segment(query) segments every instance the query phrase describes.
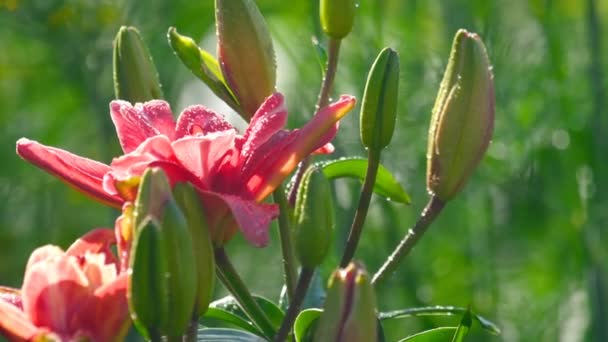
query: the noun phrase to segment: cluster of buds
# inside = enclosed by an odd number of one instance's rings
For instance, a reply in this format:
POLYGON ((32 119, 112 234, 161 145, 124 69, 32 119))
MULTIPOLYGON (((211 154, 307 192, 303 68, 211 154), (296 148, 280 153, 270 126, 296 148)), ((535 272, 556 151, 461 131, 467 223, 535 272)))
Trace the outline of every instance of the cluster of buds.
MULTIPOLYGON (((139 32, 130 26, 121 28, 114 42, 114 78, 116 98, 128 101, 112 101, 110 109, 124 154, 107 165, 25 139, 17 142, 18 155, 55 175, 103 203, 123 209, 113 230, 96 230, 84 236, 65 252, 54 246, 41 247, 30 256, 22 289, 0 288, 0 331, 15 341, 68 340, 114 341, 124 338, 131 319, 143 336, 154 341, 182 339, 188 330, 197 330, 198 320, 210 306, 222 249, 240 227, 246 239, 258 247, 267 244, 269 222, 279 216, 278 205, 263 202, 301 162, 314 153, 328 153, 339 122, 355 105, 354 97, 344 96, 337 102, 318 110, 313 119, 299 130, 283 131, 287 116, 283 96, 276 92, 276 68, 275 55, 268 28, 253 0, 216 0, 217 58, 197 46, 194 41, 171 28, 168 34, 169 44, 187 67, 250 124, 242 135, 219 114, 201 106, 188 107, 176 120, 163 96, 157 70, 139 32), (109 246, 117 244, 118 257, 114 255, 109 246)), ((449 201, 461 191, 482 158, 492 137, 494 118, 493 76, 485 47, 478 35, 460 29, 455 36, 449 61, 433 110, 428 140, 427 189, 438 201, 449 201)), ((345 262, 331 275, 323 311, 313 333, 315 341, 374 341, 379 336, 375 295, 370 277, 359 263, 350 263, 355 248, 345 262)), ((331 249, 335 222, 330 182, 319 168, 313 165, 299 176, 293 213, 295 252, 304 273, 310 274, 324 262, 331 249)), ((395 51, 386 47, 377 57, 368 76, 360 118, 362 144, 370 153, 367 178, 374 184, 381 150, 389 144, 394 132, 399 91, 399 57, 395 51)), ((356 7, 354 0, 320 0, 320 22, 323 30, 334 43, 346 37, 352 31, 356 7)), ((371 190, 362 205, 361 229, 369 204, 371 190)), ((266 327, 252 319, 255 326, 266 327)))

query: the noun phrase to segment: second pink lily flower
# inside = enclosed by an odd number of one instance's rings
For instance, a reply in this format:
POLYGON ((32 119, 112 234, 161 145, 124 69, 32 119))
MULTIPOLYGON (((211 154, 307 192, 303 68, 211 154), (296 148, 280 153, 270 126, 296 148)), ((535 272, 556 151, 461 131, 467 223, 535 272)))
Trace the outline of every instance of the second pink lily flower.
POLYGON ((23 138, 17 142, 17 152, 21 157, 65 181, 79 190, 106 204, 119 207, 126 201, 133 201, 136 195, 139 178, 147 167, 162 167, 173 184, 184 181, 192 182, 200 192, 215 244, 221 245, 231 238, 239 226, 248 241, 257 246, 265 246, 268 240, 268 228, 270 221, 278 215, 277 205, 260 203, 292 172, 300 161, 315 151, 327 151, 328 144, 336 134, 339 120, 354 107, 355 99, 351 96, 343 96, 336 102, 322 109, 302 128, 290 131, 284 130, 287 118, 283 95, 276 93, 267 98, 252 118, 248 127, 242 136, 220 115, 200 105, 187 107, 175 121, 169 105, 164 101, 156 100, 134 105, 124 101, 111 101, 110 110, 124 154, 107 165, 23 138))

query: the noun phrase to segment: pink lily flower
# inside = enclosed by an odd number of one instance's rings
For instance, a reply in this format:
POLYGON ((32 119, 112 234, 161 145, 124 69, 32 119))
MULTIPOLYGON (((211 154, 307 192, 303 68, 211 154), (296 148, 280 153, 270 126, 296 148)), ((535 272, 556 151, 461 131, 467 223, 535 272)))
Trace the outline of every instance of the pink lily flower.
POLYGON ((268 240, 268 228, 270 221, 278 215, 277 205, 260 203, 294 170, 298 163, 311 153, 332 151, 330 142, 336 134, 339 120, 354 107, 355 99, 351 96, 343 96, 336 102, 322 109, 303 128, 290 131, 283 130, 288 117, 282 94, 276 93, 267 98, 252 118, 249 126, 242 135, 220 115, 200 105, 187 107, 175 121, 169 105, 165 101, 157 100, 132 105, 124 101, 111 101, 110 110, 124 154, 107 165, 23 138, 17 142, 17 152, 21 157, 65 181, 79 190, 106 204, 119 207, 126 201, 133 201, 136 195, 139 178, 147 167, 162 167, 173 184, 184 181, 190 182, 199 190, 215 244, 222 245, 231 238, 239 227, 248 241, 257 246, 264 246, 268 240))
POLYGON ((70 341, 83 340, 104 342, 121 340, 126 333, 130 322, 126 294, 127 272, 120 272, 116 259, 109 248, 115 243, 114 231, 107 229, 96 229, 81 237, 65 252, 56 246, 48 245, 36 249, 31 255, 27 264, 23 285, 20 290, 5 288, 0 288, 0 333, 13 341, 70 341))

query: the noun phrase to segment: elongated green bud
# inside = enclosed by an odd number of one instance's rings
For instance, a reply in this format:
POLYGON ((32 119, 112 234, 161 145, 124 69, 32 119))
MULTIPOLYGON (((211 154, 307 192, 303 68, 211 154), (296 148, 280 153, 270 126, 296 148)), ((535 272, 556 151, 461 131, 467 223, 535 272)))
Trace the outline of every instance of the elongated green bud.
POLYGON ((449 61, 442 81, 434 108, 429 132, 427 156, 427 187, 429 192, 444 201, 453 198, 463 187, 483 156, 491 139, 494 123, 495 100, 492 71, 485 46, 478 35, 462 29, 455 34, 449 61))
POLYGON ((373 150, 379 150, 385 147, 390 143, 394 131, 398 93, 399 77, 399 58, 397 53, 390 48, 385 48, 379 54, 369 72, 363 98, 360 120, 360 134, 363 145, 367 148, 373 150))
POLYGON ((197 287, 196 269, 190 233, 186 220, 173 198, 167 178, 160 169, 148 169, 143 176, 138 197, 147 197, 155 193, 156 197, 139 198, 135 209, 138 223, 130 260, 131 271, 128 288, 128 298, 131 315, 138 329, 146 336, 156 336, 181 337, 186 330, 193 312, 197 287), (138 205, 146 202, 147 206, 138 205))
POLYGON ((200 316, 206 312, 212 298, 215 279, 215 271, 214 252, 208 228, 207 223, 199 196, 190 183, 179 183, 174 186, 173 193, 176 201, 184 214, 187 221, 191 236, 197 271, 198 281, 196 300, 196 305, 197 315, 200 316))
POLYGON ((302 266, 313 268, 319 265, 326 256, 331 246, 332 234, 334 227, 334 214, 331 191, 329 182, 321 170, 312 167, 308 169, 301 181, 295 206, 295 241, 296 253, 302 266))
POLYGON ((163 95, 157 71, 151 56, 140 35, 137 29, 133 27, 122 26, 116 36, 114 43, 113 61, 114 75, 114 85, 115 95, 117 99, 123 99, 132 102, 143 102, 154 99, 162 99, 163 95))
POLYGON ((243 112, 234 96, 230 91, 225 81, 220 69, 219 62, 208 52, 198 47, 198 46, 192 38, 180 34, 172 26, 168 31, 167 37, 170 44, 176 55, 190 71, 207 85, 216 95, 237 112, 243 112))
POLYGON ((333 342, 338 341, 361 342, 377 341, 377 333, 376 303, 374 291, 367 274, 363 267, 355 263, 350 263, 346 268, 336 270, 332 275, 329 281, 329 286, 323 312, 320 317, 314 341, 319 342, 333 342))
POLYGON ((353 25, 356 5, 355 0, 320 0, 320 16, 321 26, 324 32, 330 37, 336 39, 341 39, 348 35, 352 29, 353 25))
POLYGON ((218 37, 218 57, 222 73, 230 89, 235 96, 244 113, 241 113, 246 121, 250 119, 265 99, 274 92, 276 81, 276 68, 275 55, 271 38, 264 19, 253 0, 215 0, 217 33, 218 37))

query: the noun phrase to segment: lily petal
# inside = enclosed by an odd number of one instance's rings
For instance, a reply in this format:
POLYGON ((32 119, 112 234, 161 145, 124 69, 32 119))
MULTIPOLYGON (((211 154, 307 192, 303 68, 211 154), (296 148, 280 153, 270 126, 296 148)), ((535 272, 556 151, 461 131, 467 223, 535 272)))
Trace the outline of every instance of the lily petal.
POLYGON ((211 133, 203 136, 201 135, 182 138, 172 143, 173 150, 176 157, 184 168, 191 172, 197 178, 201 180, 205 189, 209 189, 214 181, 214 178, 218 171, 224 167, 225 163, 230 162, 230 157, 237 152, 234 147, 236 133, 234 130, 217 133, 211 133))
POLYGON ((87 288, 88 282, 84 273, 79 269, 77 258, 66 256, 50 258, 44 261, 40 261, 31 266, 26 272, 22 289, 22 296, 24 312, 34 325, 46 327, 60 335, 73 333, 82 325, 79 319, 80 310, 87 305, 87 299, 90 295, 87 288))
POLYGON ((112 229, 99 228, 91 231, 81 237, 72 244, 65 253, 66 255, 71 256, 80 257, 84 256, 87 252, 92 253, 99 253, 105 255, 105 264, 117 264, 117 261, 111 249, 112 245, 116 244, 115 233, 112 229))
POLYGON ((175 139, 179 139, 185 136, 191 135, 195 135, 198 133, 205 135, 210 133, 234 129, 234 127, 224 119, 224 117, 201 105, 195 105, 186 108, 179 116, 176 127, 176 135, 175 139))
POLYGON ((281 150, 275 152, 277 157, 269 159, 255 169, 255 173, 248 178, 247 188, 251 191, 256 194, 255 200, 260 201, 267 197, 295 168, 300 161, 304 159, 307 155, 329 142, 335 134, 336 130, 335 124, 351 110, 355 105, 355 98, 351 96, 341 96, 338 101, 322 109, 301 129, 290 133, 289 141, 284 146, 281 150))
POLYGON ((17 308, 22 310, 22 304, 21 293, 19 289, 9 288, 11 287, 0 286, 0 301, 6 302, 11 304, 17 308))
POLYGON ((240 151, 245 163, 258 146, 263 144, 286 125, 287 117, 287 111, 284 104, 284 97, 279 93, 274 93, 265 100, 252 118, 249 125, 244 134, 244 143, 240 151))
POLYGON ((29 341, 39 334, 39 329, 28 320, 24 313, 15 306, 7 302, 0 300, 0 332, 12 341, 29 341))
POLYGON ((20 157, 55 176, 81 192, 105 204, 119 208, 123 201, 120 197, 106 193, 102 186, 104 174, 110 171, 110 167, 102 163, 75 155, 67 151, 43 145, 37 142, 24 138, 17 140, 17 153, 20 157))
POLYGON ((168 103, 161 100, 154 100, 143 103, 138 103, 133 106, 130 102, 119 100, 115 100, 110 103, 110 111, 112 120, 116 128, 117 134, 122 148, 125 153, 130 153, 148 138, 157 135, 163 135, 171 140, 175 140, 175 122, 172 112, 168 103))
POLYGON ((96 338, 100 341, 121 341, 127 332, 130 322, 126 317, 128 316, 128 305, 125 299, 128 279, 128 273, 122 273, 112 282, 98 288, 94 294, 94 303, 88 308, 84 314, 83 320, 85 324, 96 338), (103 316, 102 320, 98 319, 103 316))
MULTIPOLYGON (((174 155, 169 138, 163 135, 159 135, 147 139, 135 150, 130 153, 114 159, 111 164, 111 171, 106 174, 102 181, 104 191, 118 197, 120 193, 126 193, 127 191, 119 191, 116 187, 116 182, 126 181, 132 178, 141 176, 145 170, 152 163, 157 161, 172 162, 178 163, 174 155)), ((133 186, 139 185, 134 182, 133 186)))
POLYGON ((26 273, 31 267, 35 265, 39 262, 43 262, 51 258, 57 257, 61 257, 64 255, 64 251, 60 248, 56 246, 52 245, 45 245, 34 250, 30 256, 27 263, 26 268, 26 273))
POLYGON ((264 247, 268 242, 268 231, 270 222, 278 216, 280 210, 276 204, 268 204, 258 203, 252 200, 247 200, 237 196, 218 194, 214 194, 221 198, 229 207, 245 239, 257 247, 264 247))

